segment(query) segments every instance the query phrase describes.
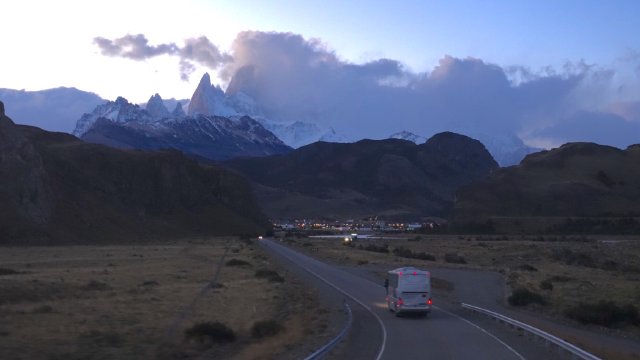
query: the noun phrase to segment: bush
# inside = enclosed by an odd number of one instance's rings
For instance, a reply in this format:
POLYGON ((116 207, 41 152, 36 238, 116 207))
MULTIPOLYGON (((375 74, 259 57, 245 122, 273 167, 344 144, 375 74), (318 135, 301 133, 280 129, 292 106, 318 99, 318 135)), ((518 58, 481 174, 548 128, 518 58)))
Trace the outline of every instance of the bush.
POLYGON ((540 283, 540 288, 543 290, 553 290, 553 284, 551 280, 547 279, 546 280, 542 280, 540 283))
POLYGON ((20 274, 20 272, 12 269, 6 268, 0 268, 0 276, 5 275, 9 275, 20 274))
POLYGON ((455 253, 446 253, 444 258, 446 263, 447 262, 450 263, 465 264, 467 263, 464 257, 459 255, 455 253))
POLYGON ((570 249, 565 247, 566 248, 557 249, 552 253, 553 258, 559 261, 563 262, 568 265, 575 265, 596 268, 596 262, 593 257, 586 253, 579 252, 575 252, 570 249))
POLYGON ((538 270, 538 269, 531 265, 527 264, 524 264, 517 267, 517 269, 524 271, 537 272, 538 270))
POLYGON ((571 278, 567 276, 561 275, 554 275, 549 278, 550 281, 555 282, 567 282, 571 280, 571 278))
POLYGON ((225 265, 228 266, 245 266, 252 265, 248 262, 243 260, 237 259, 231 259, 227 261, 225 265))
POLYGON ((217 322, 206 322, 198 323, 191 327, 185 330, 185 337, 189 340, 194 340, 200 343, 203 343, 208 341, 219 344, 232 342, 236 340, 236 336, 232 329, 222 323, 215 321, 217 322))
POLYGON ((359 245, 358 249, 369 251, 383 253, 389 253, 388 245, 384 244, 386 245, 377 246, 373 244, 368 244, 368 245, 364 247, 361 245, 359 245))
POLYGON ((99 281, 93 280, 92 280, 84 286, 85 291, 86 290, 97 291, 102 291, 109 290, 110 286, 107 284, 99 281))
POLYGON ((537 303, 544 306, 546 302, 545 302, 542 296, 536 293, 532 292, 525 288, 519 288, 514 290, 512 294, 508 297, 508 301, 510 305, 515 306, 524 306, 528 305, 532 303, 537 303))
POLYGON ((32 310, 32 313, 37 314, 51 313, 53 312, 53 308, 49 305, 43 305, 38 307, 37 307, 32 310))
POLYGON ((426 252, 415 253, 410 250, 403 247, 398 247, 393 250, 393 254, 400 257, 417 259, 434 261, 437 259, 433 255, 425 253, 426 252))
POLYGON ((596 303, 583 303, 566 309, 564 313, 567 317, 578 321, 584 324, 595 324, 610 327, 617 325, 626 323, 638 326, 640 323, 640 317, 637 308, 631 304, 620 306, 612 301, 603 301, 596 303))
POLYGON ((268 320, 256 322, 253 326, 251 331, 252 337, 257 338, 261 338, 273 336, 277 334, 285 328, 279 323, 275 320, 268 320))
POLYGON ((284 282, 284 278, 277 273, 276 271, 264 269, 256 270, 255 277, 268 279, 269 282, 284 282))

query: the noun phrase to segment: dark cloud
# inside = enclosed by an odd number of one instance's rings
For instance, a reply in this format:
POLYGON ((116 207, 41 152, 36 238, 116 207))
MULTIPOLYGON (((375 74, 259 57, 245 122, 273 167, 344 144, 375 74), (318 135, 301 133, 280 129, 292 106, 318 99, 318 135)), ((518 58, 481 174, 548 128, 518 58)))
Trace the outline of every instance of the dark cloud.
POLYGON ((195 69, 194 63, 199 64, 213 70, 217 69, 226 63, 232 61, 231 56, 222 52, 204 36, 196 38, 189 38, 184 41, 184 46, 180 47, 174 43, 162 44, 154 46, 150 45, 148 39, 142 34, 128 35, 112 40, 101 37, 94 38, 94 43, 101 49, 101 53, 107 56, 128 58, 134 60, 143 60, 162 55, 177 56, 180 60, 180 75, 182 80, 188 80, 189 76, 195 69))

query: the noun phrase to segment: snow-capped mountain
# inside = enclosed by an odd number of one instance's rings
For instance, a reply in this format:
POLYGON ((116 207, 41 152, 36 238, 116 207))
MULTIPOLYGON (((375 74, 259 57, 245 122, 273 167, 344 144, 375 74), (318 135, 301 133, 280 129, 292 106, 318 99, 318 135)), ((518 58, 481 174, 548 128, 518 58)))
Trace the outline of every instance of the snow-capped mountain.
POLYGON ((227 117, 198 114, 186 116, 179 103, 171 114, 165 107, 159 94, 152 96, 144 109, 120 97, 115 101, 98 106, 92 113, 84 114, 78 122, 74 134, 86 141, 122 148, 147 149, 152 150, 166 148, 174 148, 194 156, 217 160, 222 160, 240 156, 263 156, 287 152, 291 149, 258 122, 247 116, 239 116, 232 119, 227 117))
POLYGON ((331 128, 323 128, 313 123, 299 121, 289 122, 281 122, 265 116, 259 105, 249 96, 242 92, 238 92, 230 95, 225 94, 219 86, 212 85, 209 74, 205 72, 189 103, 188 115, 193 115, 197 114, 222 116, 232 118, 248 116, 258 121, 287 145, 296 148, 318 141, 346 142, 345 138, 340 136, 331 128))

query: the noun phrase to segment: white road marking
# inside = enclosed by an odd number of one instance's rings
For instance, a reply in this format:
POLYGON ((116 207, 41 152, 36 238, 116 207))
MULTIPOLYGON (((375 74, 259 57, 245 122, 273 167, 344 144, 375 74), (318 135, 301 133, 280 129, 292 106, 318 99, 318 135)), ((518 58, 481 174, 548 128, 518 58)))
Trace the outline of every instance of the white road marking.
POLYGON ((519 358, 522 360, 526 360, 523 356, 514 349, 494 335, 488 331, 468 320, 460 316, 455 314, 436 306, 433 307, 437 309, 439 309, 438 310, 457 318, 467 323, 480 330, 497 341, 508 349, 512 352, 519 358))
MULTIPOLYGON (((368 306, 337 286, 305 266, 303 266, 296 262, 290 257, 284 253, 280 253, 284 256, 289 260, 323 281, 328 285, 332 287, 351 299, 360 305, 376 318, 382 328, 383 336, 382 344, 377 356, 375 360, 380 360, 382 356, 385 349, 387 338, 387 332, 383 322, 378 315, 373 312, 368 306)), ((283 246, 286 250, 284 251, 289 251, 289 249, 283 246)))

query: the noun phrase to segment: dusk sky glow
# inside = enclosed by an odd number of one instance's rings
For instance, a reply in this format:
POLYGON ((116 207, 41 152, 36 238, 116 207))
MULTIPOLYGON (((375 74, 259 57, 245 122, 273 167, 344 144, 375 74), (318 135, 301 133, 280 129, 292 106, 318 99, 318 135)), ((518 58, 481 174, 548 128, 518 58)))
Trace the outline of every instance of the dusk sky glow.
POLYGON ((272 1, 113 1, 102 3, 64 0, 55 2, 29 0, 5 4, 0 29, 4 56, 0 74, 0 87, 33 90, 62 86, 75 87, 111 99, 121 95, 137 102, 145 101, 156 91, 164 97, 188 98, 203 72, 208 70, 215 79, 216 71, 199 65, 187 82, 180 79, 178 59, 171 56, 160 56, 141 62, 103 56, 93 40, 97 37, 115 39, 127 35, 144 34, 151 45, 170 43, 182 45, 185 39, 205 36, 223 52, 228 53, 238 33, 245 30, 287 32, 301 35, 306 39, 316 39, 345 62, 360 64, 383 58, 397 60, 414 73, 431 72, 445 54, 460 58, 472 57, 504 67, 524 66, 535 72, 550 68, 561 72, 565 63, 583 61, 587 64, 609 68, 623 65, 626 59, 638 59, 640 48, 637 23, 640 5, 637 1, 445 1, 272 1))
POLYGON ((265 115, 277 121, 305 121, 335 130, 351 139, 359 137, 383 138, 403 129, 424 136, 446 130, 481 136, 503 131, 506 137, 516 136, 530 146, 548 148, 570 141, 594 141, 621 147, 640 142, 640 31, 638 25, 640 2, 631 0, 609 1, 384 1, 251 1, 247 0, 211 1, 113 1, 101 3, 65 0, 55 2, 30 0, 4 5, 1 25, 3 62, 0 68, 0 88, 38 90, 64 86, 92 92, 109 101, 121 96, 140 104, 157 92, 165 99, 189 99, 203 74, 208 71, 214 84, 228 90, 247 94, 259 104, 265 115))

